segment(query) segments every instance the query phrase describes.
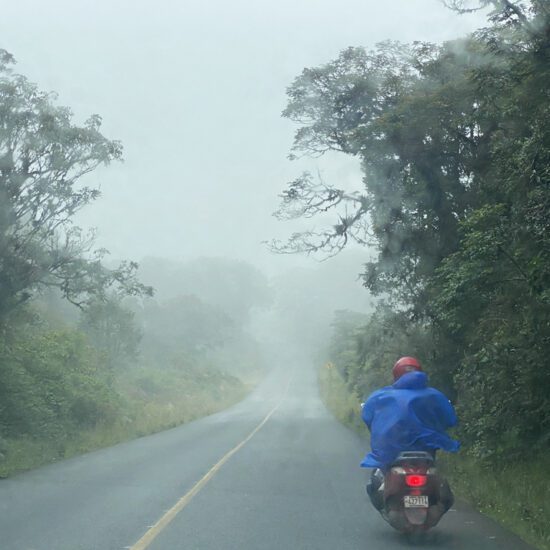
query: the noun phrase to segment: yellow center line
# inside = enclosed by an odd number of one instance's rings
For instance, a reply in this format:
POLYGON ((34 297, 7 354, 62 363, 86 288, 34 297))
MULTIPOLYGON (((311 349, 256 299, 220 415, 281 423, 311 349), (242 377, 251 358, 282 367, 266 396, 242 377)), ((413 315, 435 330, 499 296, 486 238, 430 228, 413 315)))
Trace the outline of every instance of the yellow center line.
POLYGON ((214 476, 228 460, 244 446, 267 422, 280 406, 286 397, 290 384, 290 379, 281 399, 277 404, 265 417, 255 429, 243 440, 220 459, 186 494, 177 501, 175 505, 164 514, 134 545, 129 547, 129 550, 144 550, 149 547, 153 541, 189 503, 203 488, 214 476))

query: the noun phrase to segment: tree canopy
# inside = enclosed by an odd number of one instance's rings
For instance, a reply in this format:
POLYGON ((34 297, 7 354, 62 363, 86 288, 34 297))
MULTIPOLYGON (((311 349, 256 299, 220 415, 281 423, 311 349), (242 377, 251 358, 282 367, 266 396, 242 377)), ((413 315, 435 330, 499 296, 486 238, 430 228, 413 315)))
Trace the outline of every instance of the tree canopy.
POLYGON ((151 289, 141 284, 135 277, 136 263, 125 262, 115 269, 107 269, 101 262, 107 251, 93 249, 94 235, 85 233, 72 222, 75 213, 98 198, 100 194, 98 187, 89 185, 90 179, 84 177, 101 165, 122 159, 122 147, 119 142, 106 139, 101 133, 101 118, 94 114, 81 127, 72 122, 73 115, 68 108, 56 105, 54 94, 40 91, 37 86, 13 71, 14 58, 4 50, 0 50, 0 319, 13 309, 25 302, 39 290, 52 287, 60 290, 65 298, 78 305, 83 305, 96 298, 104 298, 108 292, 117 289, 126 294, 151 294, 151 289))
MULTIPOLYGON (((484 1, 478 2, 447 1, 457 11, 490 6, 489 25, 467 37, 442 44, 384 42, 371 51, 356 46, 343 51, 335 61, 302 72, 288 89, 289 104, 282 115, 298 123, 293 153, 319 155, 332 149, 358 158, 363 169, 362 191, 352 192, 306 173, 289 184, 277 213, 279 217, 312 217, 332 211, 337 215, 334 225, 320 232, 295 233, 287 243, 274 243, 278 251, 333 254, 351 241, 376 248, 378 257, 364 266, 364 286, 390 303, 393 314, 381 311, 376 319, 405 332, 398 350, 380 354, 378 346, 385 340, 375 336, 366 355, 357 349, 357 366, 375 373, 399 354, 410 355, 407 344, 430 359, 436 379, 462 403, 463 433, 477 453, 484 456, 534 445, 547 448, 550 443, 550 376, 543 366, 550 351, 550 250, 548 241, 550 213, 550 9, 547 2, 484 1)), ((365 333, 377 334, 371 322, 365 333)))

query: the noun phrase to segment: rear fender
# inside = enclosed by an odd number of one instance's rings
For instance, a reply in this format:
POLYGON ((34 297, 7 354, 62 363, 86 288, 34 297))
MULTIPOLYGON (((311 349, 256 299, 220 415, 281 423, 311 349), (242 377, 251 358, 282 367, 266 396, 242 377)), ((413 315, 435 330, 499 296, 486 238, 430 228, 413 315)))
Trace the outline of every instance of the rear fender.
POLYGON ((428 508, 404 508, 404 514, 408 522, 412 525, 416 526, 425 524, 428 516, 428 508))

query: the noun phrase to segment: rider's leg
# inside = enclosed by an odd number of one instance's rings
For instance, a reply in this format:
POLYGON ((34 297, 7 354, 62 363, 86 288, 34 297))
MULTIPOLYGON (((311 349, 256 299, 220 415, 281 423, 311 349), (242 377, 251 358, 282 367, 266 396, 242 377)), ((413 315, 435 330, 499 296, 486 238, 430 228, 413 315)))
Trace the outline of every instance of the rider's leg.
POLYGON ((380 490, 381 486, 384 481, 384 476, 383 472, 379 469, 373 469, 369 480, 367 484, 366 489, 368 495, 374 507, 380 511, 383 507, 383 496, 380 490))
POLYGON ((449 510, 452 506, 454 502, 454 496, 447 480, 442 478, 439 490, 440 490, 440 500, 445 508, 445 512, 449 510))

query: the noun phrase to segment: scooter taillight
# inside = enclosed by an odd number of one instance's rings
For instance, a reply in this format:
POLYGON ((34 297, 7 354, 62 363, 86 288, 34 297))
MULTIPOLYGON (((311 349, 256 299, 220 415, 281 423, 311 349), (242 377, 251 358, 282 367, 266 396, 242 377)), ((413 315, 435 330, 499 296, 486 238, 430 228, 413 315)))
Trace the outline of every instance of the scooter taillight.
POLYGON ((407 475, 405 476, 405 480, 406 484, 410 487, 421 487, 427 484, 427 476, 425 475, 421 475, 415 474, 413 475, 407 475))

